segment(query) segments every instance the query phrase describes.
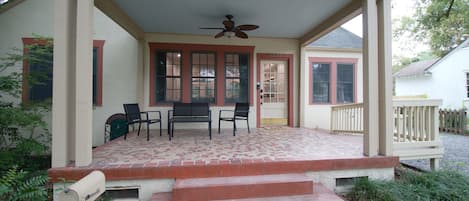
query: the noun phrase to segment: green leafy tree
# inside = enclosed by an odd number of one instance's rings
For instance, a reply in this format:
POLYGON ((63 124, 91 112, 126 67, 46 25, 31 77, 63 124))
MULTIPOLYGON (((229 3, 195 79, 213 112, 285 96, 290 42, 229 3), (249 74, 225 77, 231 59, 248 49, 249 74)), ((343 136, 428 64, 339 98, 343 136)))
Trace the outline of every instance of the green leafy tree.
POLYGON ((394 31, 394 37, 400 37, 403 35, 408 35, 418 41, 424 41, 429 40, 429 44, 434 55, 441 57, 453 49, 467 38, 467 34, 469 34, 469 0, 416 0, 416 11, 413 17, 403 17, 399 20, 400 22, 394 31))
POLYGON ((47 153, 50 142, 50 134, 47 123, 44 120, 44 114, 50 110, 51 100, 30 102, 18 104, 14 101, 19 99, 22 89, 24 80, 29 88, 41 84, 51 78, 44 73, 39 72, 24 74, 18 71, 18 63, 22 61, 26 61, 30 64, 36 64, 52 68, 52 39, 37 36, 38 44, 28 46, 29 54, 24 55, 20 49, 12 49, 11 52, 0 58, 0 174, 15 166, 30 171, 34 171, 48 166, 49 160, 39 160, 43 155, 47 153))

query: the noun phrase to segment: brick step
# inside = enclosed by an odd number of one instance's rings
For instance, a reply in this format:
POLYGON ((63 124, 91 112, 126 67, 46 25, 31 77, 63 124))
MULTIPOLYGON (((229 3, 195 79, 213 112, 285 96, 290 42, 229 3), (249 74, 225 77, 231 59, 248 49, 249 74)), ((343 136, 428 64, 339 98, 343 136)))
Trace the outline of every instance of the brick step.
POLYGON ((172 198, 173 201, 186 201, 188 200, 195 201, 220 200, 225 199, 235 199, 250 198, 269 197, 295 195, 313 194, 313 183, 312 179, 303 174, 279 174, 277 175, 267 175, 249 176, 227 177, 204 178, 190 179, 177 179, 173 187, 172 198))

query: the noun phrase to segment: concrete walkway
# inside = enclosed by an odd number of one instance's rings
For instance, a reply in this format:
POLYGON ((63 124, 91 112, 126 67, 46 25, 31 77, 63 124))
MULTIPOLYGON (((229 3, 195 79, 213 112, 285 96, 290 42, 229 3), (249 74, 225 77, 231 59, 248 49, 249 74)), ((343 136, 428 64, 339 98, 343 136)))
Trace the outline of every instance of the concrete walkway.
MULTIPOLYGON (((451 134, 449 133, 440 133, 441 138, 444 145, 445 151, 444 156, 440 163, 440 167, 443 169, 454 170, 460 172, 469 176, 469 136, 451 134)), ((426 170, 430 170, 429 160, 410 160, 406 161, 400 161, 406 164, 426 170)))

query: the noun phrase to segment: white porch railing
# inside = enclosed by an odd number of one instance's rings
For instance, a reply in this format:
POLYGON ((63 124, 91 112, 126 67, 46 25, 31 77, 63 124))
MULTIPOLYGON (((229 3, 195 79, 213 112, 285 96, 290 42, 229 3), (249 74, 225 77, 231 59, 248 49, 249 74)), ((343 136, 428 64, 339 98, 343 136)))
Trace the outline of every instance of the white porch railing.
POLYGON ((331 109, 331 131, 337 133, 363 133, 363 103, 358 103, 356 104, 352 104, 332 106, 331 109))
MULTIPOLYGON (((437 159, 441 158, 444 152, 442 144, 439 137, 439 125, 438 110, 441 100, 393 100, 393 119, 394 124, 393 135, 393 156, 399 156, 402 160, 415 159, 431 159, 433 167, 437 168, 437 159)), ((331 131, 337 133, 363 133, 363 103, 356 104, 333 106, 331 108, 331 131)))
POLYGON ((433 159, 442 157, 444 152, 443 150, 443 146, 439 137, 439 117, 438 119, 439 105, 441 104, 441 100, 393 100, 394 118, 394 135, 393 154, 400 157, 402 159, 423 159, 428 158, 433 159))

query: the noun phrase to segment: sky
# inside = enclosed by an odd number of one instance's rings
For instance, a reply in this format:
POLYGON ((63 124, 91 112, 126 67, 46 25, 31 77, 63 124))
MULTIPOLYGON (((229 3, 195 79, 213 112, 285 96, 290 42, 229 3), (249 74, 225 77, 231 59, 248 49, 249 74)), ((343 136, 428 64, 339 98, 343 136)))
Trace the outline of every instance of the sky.
MULTIPOLYGON (((420 52, 429 50, 429 46, 424 44, 420 41, 412 41, 407 37, 403 38, 393 39, 392 47, 393 51, 393 57, 412 56, 416 56, 420 52)), ((391 17, 393 20, 398 19, 404 16, 412 16, 415 11, 415 0, 392 0, 391 2, 392 4, 391 17)), ((362 28, 363 30, 362 21, 362 15, 359 15, 346 23, 342 25, 342 27, 361 37, 362 37, 362 28)))

